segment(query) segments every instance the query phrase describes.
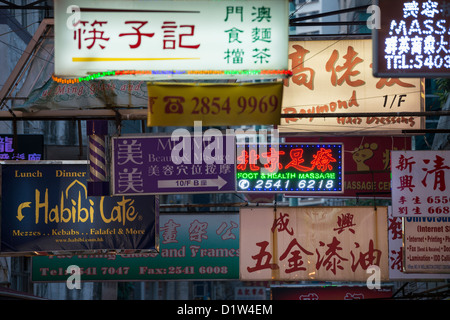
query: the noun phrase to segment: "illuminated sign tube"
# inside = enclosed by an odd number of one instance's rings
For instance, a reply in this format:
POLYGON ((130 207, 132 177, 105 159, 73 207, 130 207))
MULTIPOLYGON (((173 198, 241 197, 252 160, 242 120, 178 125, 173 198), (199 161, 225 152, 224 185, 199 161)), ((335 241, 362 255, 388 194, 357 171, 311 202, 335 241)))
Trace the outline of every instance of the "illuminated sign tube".
POLYGON ((237 144, 236 157, 236 187, 238 192, 260 192, 288 193, 292 192, 299 193, 343 193, 343 145, 336 143, 326 143, 316 144, 310 143, 288 144, 250 144, 237 144))
POLYGON ((105 77, 118 76, 127 76, 132 75, 136 76, 151 75, 194 75, 237 75, 276 75, 291 76, 293 71, 279 69, 281 70, 186 70, 188 71, 182 70, 125 70, 107 71, 94 74, 85 77, 75 78, 63 78, 52 75, 52 79, 56 82, 66 84, 71 84, 94 80, 105 77))

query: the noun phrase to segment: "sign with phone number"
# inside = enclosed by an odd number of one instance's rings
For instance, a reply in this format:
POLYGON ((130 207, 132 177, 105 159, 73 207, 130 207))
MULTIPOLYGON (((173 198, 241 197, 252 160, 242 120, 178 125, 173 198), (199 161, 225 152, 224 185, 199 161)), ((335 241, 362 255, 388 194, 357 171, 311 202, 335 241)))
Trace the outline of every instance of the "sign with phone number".
POLYGON ((117 255, 113 254, 100 254, 92 255, 88 254, 52 256, 41 256, 32 258, 32 282, 65 282, 70 275, 66 270, 71 264, 80 267, 81 281, 104 281, 108 280, 117 281, 166 280, 190 280, 201 279, 222 280, 239 279, 239 214, 202 214, 198 215, 180 214, 160 214, 160 244, 159 253, 138 253, 117 255))
POLYGON ((203 126, 231 125, 235 126, 244 125, 280 125, 280 120, 283 86, 282 82, 272 82, 274 83, 203 84, 148 83, 148 126, 193 126, 195 121, 202 121, 203 126))

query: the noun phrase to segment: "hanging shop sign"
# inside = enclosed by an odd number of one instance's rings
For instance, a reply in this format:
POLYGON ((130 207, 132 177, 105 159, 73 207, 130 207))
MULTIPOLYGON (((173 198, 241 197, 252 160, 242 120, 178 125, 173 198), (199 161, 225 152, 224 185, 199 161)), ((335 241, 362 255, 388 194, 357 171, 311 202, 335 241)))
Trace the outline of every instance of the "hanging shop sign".
POLYGON ((450 151, 391 151, 391 158, 392 182, 392 199, 393 215, 399 217, 450 217, 450 196, 448 186, 450 189, 450 151))
POLYGON ((374 48, 373 73, 379 77, 450 77, 450 56, 449 52, 450 30, 450 23, 448 18, 450 14, 448 3, 444 1, 418 0, 414 1, 397 1, 377 0, 381 14, 379 18, 379 27, 372 29, 374 48))
MULTIPOLYGON (((331 194, 322 193, 318 194, 314 192, 306 195, 309 197, 330 196, 348 198, 391 198, 391 183, 390 150, 411 150, 411 137, 396 137, 374 136, 330 137, 325 138, 321 137, 285 137, 286 143, 293 143, 320 142, 325 140, 328 143, 342 143, 343 147, 344 167, 344 192, 340 194, 331 194)), ((305 196, 305 192, 297 194, 293 193, 286 194, 287 197, 292 197, 305 196)))
POLYGON ((194 121, 201 121, 206 126, 217 126, 230 125, 234 126, 245 125, 278 125, 280 121, 281 105, 283 86, 281 82, 273 83, 212 84, 148 83, 148 126, 194 126, 194 121))
POLYGON ((448 278, 450 278, 450 217, 434 217, 430 218, 420 217, 406 217, 404 220, 404 235, 403 239, 404 245, 404 271, 418 273, 446 273, 448 278))
POLYGON ((71 265, 76 265, 80 267, 81 273, 80 281, 131 281, 154 280, 213 280, 228 279, 237 280, 239 276, 239 214, 160 214, 160 245, 158 253, 110 254, 89 255, 85 254, 58 257, 32 257, 32 282, 46 282, 67 281, 68 275, 65 270, 71 265))
POLYGON ((191 135, 186 129, 177 129, 171 137, 159 136, 125 136, 112 138, 112 160, 111 179, 112 195, 127 195, 187 193, 235 192, 235 181, 234 158, 235 137, 223 135, 218 130, 212 129, 196 132, 191 135))
POLYGON ((207 1, 148 1, 126 0, 100 1, 79 0, 75 2, 68 0, 56 0, 55 5, 55 78, 64 81, 82 82, 101 77, 121 79, 193 79, 284 77, 288 74, 287 64, 289 0, 207 1))
POLYGON ((370 274, 376 273, 379 280, 384 281, 388 279, 387 213, 387 207, 308 207, 282 207, 278 208, 240 208, 240 281, 261 281, 265 280, 294 281, 308 280, 327 281, 367 281, 370 274))
POLYGON ((322 41, 289 41, 289 64, 293 74, 290 78, 284 80, 282 113, 287 116, 282 118, 280 132, 290 132, 310 134, 344 132, 356 135, 392 132, 398 132, 411 129, 420 129, 424 127, 424 118, 414 116, 391 116, 386 114, 394 112, 419 112, 424 111, 424 80, 419 78, 375 78, 372 74, 372 44, 370 39, 364 40, 343 40, 337 41, 330 40, 322 41), (315 115, 322 114, 328 117, 294 117, 286 118, 289 114, 315 115), (351 115, 365 113, 371 116, 364 117, 351 115), (333 114, 341 115, 333 118, 333 114))
POLYGON ((259 144, 236 144, 236 191, 247 193, 251 192, 264 193, 268 192, 287 193, 315 192, 316 194, 327 193, 342 193, 344 189, 343 174, 343 145, 339 143, 299 143, 277 144, 259 144))
MULTIPOLYGON (((395 217, 392 214, 392 208, 389 207, 388 233, 389 239, 389 280, 396 280, 421 279, 441 279, 449 278, 449 274, 442 273, 444 269, 440 270, 434 269, 435 270, 429 269, 432 273, 417 273, 414 271, 405 272, 404 263, 404 258, 407 254, 410 261, 413 255, 418 255, 432 253, 432 251, 428 252, 427 245, 428 239, 426 236, 429 234, 423 234, 418 238, 411 238, 405 233, 405 240, 412 244, 412 245, 403 246, 405 218, 395 217), (419 246, 421 247, 420 252, 415 248, 419 246), (419 241, 413 241, 419 239, 419 241), (414 252, 412 249, 414 246, 414 252)), ((435 218, 413 218, 408 219, 407 223, 410 230, 418 230, 416 226, 420 225, 422 223, 435 222, 435 218)), ((449 245, 444 243, 444 241, 449 241, 450 239, 443 238, 430 237, 430 240, 435 239, 443 241, 437 253, 442 255, 446 255, 450 249, 448 249, 449 245)), ((415 257, 416 261, 414 263, 410 263, 409 269, 420 260, 415 257)), ((436 262, 443 260, 440 256, 436 262)), ((433 245, 433 247, 438 243, 436 241, 433 245)), ((430 261, 432 261, 430 256, 430 261)))
POLYGON ((18 135, 8 134, 0 134, 0 160, 44 160, 44 135, 34 135, 22 134, 18 135))
POLYGON ((41 162, 37 164, 30 161, 18 163, 13 161, 1 163, 2 208, 1 221, 1 253, 8 255, 17 253, 46 254, 56 254, 87 251, 114 250, 157 250, 157 200, 154 196, 138 197, 88 197, 87 192, 88 162, 84 161, 66 162, 41 162))

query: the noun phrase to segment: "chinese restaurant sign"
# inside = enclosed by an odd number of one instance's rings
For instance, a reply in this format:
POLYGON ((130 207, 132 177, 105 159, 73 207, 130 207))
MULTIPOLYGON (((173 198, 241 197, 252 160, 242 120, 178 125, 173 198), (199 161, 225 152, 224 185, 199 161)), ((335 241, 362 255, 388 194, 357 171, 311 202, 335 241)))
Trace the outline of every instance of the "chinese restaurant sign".
POLYGON ((393 132, 409 129, 421 129, 424 125, 422 117, 404 116, 386 116, 382 113, 395 112, 419 112, 424 110, 424 82, 418 78, 375 78, 372 74, 372 41, 368 40, 310 41, 289 41, 289 59, 290 67, 293 73, 292 77, 284 80, 285 87, 283 93, 282 114, 323 114, 329 117, 320 118, 304 117, 282 118, 280 132, 313 133, 323 133, 350 132, 357 135, 361 134, 393 132), (351 113, 371 113, 369 117, 361 117, 351 116, 351 113), (346 113, 350 116, 332 117, 336 113, 342 114, 346 113), (373 117, 373 113, 380 114, 373 117))
POLYGON ((0 160, 44 160, 44 139, 43 135, 24 135, 0 134, 0 160))
POLYGON ((281 82, 275 83, 215 84, 148 83, 148 126, 194 126, 194 121, 201 121, 204 126, 241 125, 278 125, 280 121, 281 105, 283 86, 281 82))
MULTIPOLYGON (((360 136, 350 137, 334 137, 330 136, 325 138, 321 137, 285 137, 287 143, 306 143, 326 141, 329 143, 342 143, 343 147, 343 154, 345 166, 344 175, 344 192, 340 194, 315 193, 313 192, 307 195, 313 197, 318 196, 349 197, 366 198, 364 197, 391 198, 391 187, 390 150, 411 150, 411 137, 360 136)), ((289 197, 303 196, 307 193, 303 192, 298 194, 292 193, 285 194, 289 197)))
POLYGON ((374 75, 381 77, 393 77, 397 76, 408 77, 450 77, 450 56, 449 52, 450 32, 450 10, 447 1, 418 0, 410 1, 398 1, 378 0, 378 5, 380 9, 380 28, 373 29, 374 52, 374 75))
POLYGON ((428 217, 450 217, 450 193, 448 187, 450 188, 450 151, 391 151, 391 157, 392 183, 392 198, 393 216, 402 217, 412 216, 417 217, 423 216, 428 217))
MULTIPOLYGON (((425 233, 418 237, 410 238, 410 234, 404 234, 404 229, 419 231, 418 226, 430 222, 435 222, 437 218, 412 217, 402 218, 392 216, 392 210, 389 210, 388 232, 389 238, 389 280, 420 279, 435 279, 450 278, 449 273, 445 274, 448 270, 427 269, 425 273, 420 273, 420 269, 411 270, 411 266, 417 262, 411 263, 411 257, 419 255, 428 255, 435 256, 436 252, 428 251, 428 241, 436 240, 441 241, 438 253, 440 261, 445 261, 444 257, 446 256, 450 249, 448 242, 450 239, 440 235, 437 237, 425 228, 421 228, 425 233), (409 258, 409 270, 406 274, 404 266, 404 257, 409 258), (409 244, 403 246, 404 237, 409 244), (420 245, 421 251, 416 250, 420 245)), ((439 224, 444 226, 448 225, 448 218, 440 218, 439 224), (445 224, 444 219, 447 219, 447 224, 445 224)), ((420 263, 421 258, 413 258, 420 263)), ((435 241, 434 244, 439 244, 435 241)))
POLYGON ((1 254, 23 253, 60 254, 66 252, 74 252, 108 250, 156 250, 156 237, 157 201, 154 196, 138 197, 88 197, 87 190, 88 162, 84 161, 65 163, 43 163, 35 164, 31 161, 19 163, 10 161, 2 163, 1 168, 2 179, 1 230, 1 254))
POLYGON ((322 281, 367 281, 369 267, 378 269, 381 282, 388 279, 387 213, 387 207, 349 207, 282 207, 278 208, 241 208, 240 213, 240 281, 262 281, 266 280, 293 281, 307 280, 322 281))
POLYGON ((234 153, 234 135, 226 136, 218 135, 208 136, 209 131, 201 132, 195 132, 192 136, 186 129, 181 136, 173 133, 172 137, 160 136, 128 136, 116 137, 112 139, 112 168, 111 172, 112 194, 117 195, 165 194, 176 193, 189 193, 234 192, 235 188, 234 153))
POLYGON ((239 276, 239 216, 235 214, 177 214, 173 215, 160 214, 160 248, 159 253, 150 253, 89 255, 85 254, 59 257, 33 257, 32 264, 32 281, 43 282, 66 281, 68 276, 65 271, 69 265, 77 265, 82 269, 81 281, 104 281, 108 280, 119 281, 166 280, 183 280, 230 279, 237 280, 239 276))
POLYGON ((74 77, 80 82, 101 76, 124 79, 169 79, 259 77, 284 77, 287 70, 289 0, 205 1, 148 1, 126 0, 91 1, 87 0, 55 0, 55 73, 57 77, 74 77))
POLYGON ((236 189, 240 192, 280 192, 284 193, 295 192, 312 192, 321 193, 325 192, 338 193, 343 192, 343 159, 342 144, 332 143, 315 144, 311 143, 294 143, 290 144, 237 144, 236 151, 236 189))

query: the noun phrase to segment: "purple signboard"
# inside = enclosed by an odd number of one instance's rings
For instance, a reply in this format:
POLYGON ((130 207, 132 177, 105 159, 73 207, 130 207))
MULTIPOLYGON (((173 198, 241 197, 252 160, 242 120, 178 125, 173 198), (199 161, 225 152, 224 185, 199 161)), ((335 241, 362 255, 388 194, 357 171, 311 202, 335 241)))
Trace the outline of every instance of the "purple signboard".
POLYGON ((112 138, 112 158, 111 177, 112 195, 136 195, 151 194, 235 192, 235 169, 234 164, 235 158, 234 141, 235 137, 231 135, 194 135, 174 136, 125 136, 112 138))

